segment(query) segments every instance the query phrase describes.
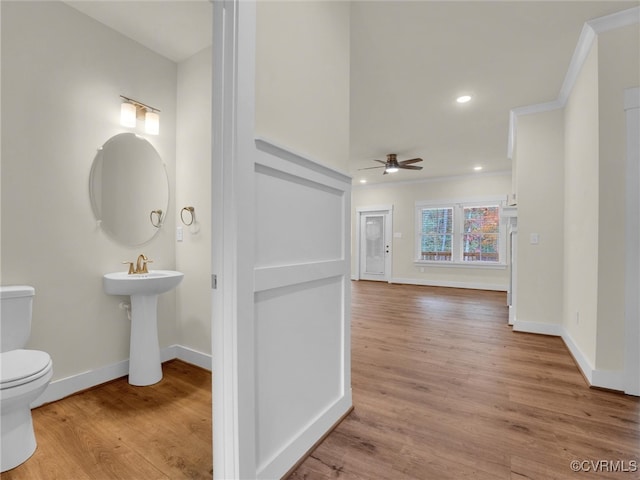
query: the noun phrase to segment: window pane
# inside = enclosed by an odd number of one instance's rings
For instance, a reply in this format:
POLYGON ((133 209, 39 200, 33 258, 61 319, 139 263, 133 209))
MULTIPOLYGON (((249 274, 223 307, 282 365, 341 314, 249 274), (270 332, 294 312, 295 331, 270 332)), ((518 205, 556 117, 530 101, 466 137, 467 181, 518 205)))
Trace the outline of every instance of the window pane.
POLYGON ((444 261, 451 261, 452 243, 452 235, 423 235, 421 243, 421 260, 444 261))
POLYGON ((422 232, 421 239, 421 249, 420 260, 443 261, 452 261, 452 254, 453 208, 449 207, 447 208, 442 208, 422 209, 421 228, 422 232))
POLYGON ((436 208, 432 209, 422 209, 422 234, 451 234, 453 226, 453 208, 436 208))
POLYGON ((464 207, 464 233, 499 233, 499 206, 487 206, 485 207, 464 207))
POLYGON ((464 207, 464 230, 462 242, 463 257, 463 261, 478 262, 499 262, 499 206, 487 206, 485 207, 464 207))
POLYGON ((384 274, 385 259, 384 228, 384 216, 367 216, 366 220, 365 237, 366 241, 365 254, 365 273, 370 274, 384 274))

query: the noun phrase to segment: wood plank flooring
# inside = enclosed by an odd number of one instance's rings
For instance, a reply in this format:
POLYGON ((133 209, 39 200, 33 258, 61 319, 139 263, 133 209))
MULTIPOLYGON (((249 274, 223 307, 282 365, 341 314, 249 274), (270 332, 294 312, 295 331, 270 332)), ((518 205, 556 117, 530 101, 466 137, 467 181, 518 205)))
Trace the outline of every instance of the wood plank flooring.
POLYGON ((38 408, 32 412, 38 447, 34 455, 22 465, 2 474, 2 480, 147 480, 212 479, 211 373, 176 360, 163 364, 164 378, 159 384, 146 387, 135 387, 128 384, 125 377, 90 390, 38 408))
MULTIPOLYGON (((290 480, 341 479, 345 480, 576 479, 640 479, 640 472, 571 472, 570 461, 624 461, 617 466, 630 470, 631 460, 640 463, 640 401, 636 398, 588 388, 560 338, 515 333, 508 327, 504 293, 362 282, 353 282, 352 335, 352 382, 355 409, 291 475, 290 480)), ((39 445, 35 455, 24 465, 2 475, 2 479, 100 480, 195 479, 211 478, 211 374, 176 360, 164 365, 165 379, 157 385, 143 388, 129 386, 124 378, 32 411, 39 445)))
POLYGON ((560 338, 513 332, 507 324, 508 313, 505 293, 418 286, 395 285, 362 281, 353 283, 352 334, 352 378, 354 410, 300 466, 289 480, 338 478, 346 480, 542 479, 640 479, 640 402, 637 398, 588 388, 560 338), (617 464, 618 468, 632 470, 636 460, 639 470, 612 473, 613 466, 607 471, 574 473, 571 469, 571 460, 588 461, 609 460, 627 462, 617 464))

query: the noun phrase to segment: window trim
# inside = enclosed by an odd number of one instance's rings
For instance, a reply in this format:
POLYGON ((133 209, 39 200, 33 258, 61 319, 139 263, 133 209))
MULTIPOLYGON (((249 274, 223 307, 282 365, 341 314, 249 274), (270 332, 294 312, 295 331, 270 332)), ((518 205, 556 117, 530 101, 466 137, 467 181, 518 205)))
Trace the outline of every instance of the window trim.
POLYGON ((506 204, 506 195, 488 196, 469 198, 459 198, 448 200, 424 200, 415 202, 414 237, 415 241, 414 250, 414 264, 419 267, 430 266, 440 267, 469 268, 503 269, 507 267, 507 225, 503 218, 503 209, 506 204), (462 260, 462 241, 464 222, 463 208, 468 207, 499 206, 499 246, 498 250, 499 262, 472 262, 462 260), (421 241, 422 235, 421 231, 422 211, 426 208, 453 208, 452 261, 434 260, 421 260, 421 241))

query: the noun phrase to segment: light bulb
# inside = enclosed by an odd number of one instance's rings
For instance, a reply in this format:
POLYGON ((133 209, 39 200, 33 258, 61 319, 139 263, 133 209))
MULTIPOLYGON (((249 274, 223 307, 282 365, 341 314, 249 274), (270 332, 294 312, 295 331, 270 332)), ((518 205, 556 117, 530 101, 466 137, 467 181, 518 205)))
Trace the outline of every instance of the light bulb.
POLYGON ((134 104, 127 102, 123 102, 121 105, 121 116, 120 121, 121 125, 126 127, 133 128, 136 126, 136 107, 134 104))
POLYGON ((154 135, 159 135, 159 117, 158 113, 151 111, 147 111, 145 115, 145 129, 146 133, 154 135))
POLYGON ((398 171, 399 169, 396 167, 388 167, 387 169, 386 167, 386 172, 389 173, 394 173, 398 171))

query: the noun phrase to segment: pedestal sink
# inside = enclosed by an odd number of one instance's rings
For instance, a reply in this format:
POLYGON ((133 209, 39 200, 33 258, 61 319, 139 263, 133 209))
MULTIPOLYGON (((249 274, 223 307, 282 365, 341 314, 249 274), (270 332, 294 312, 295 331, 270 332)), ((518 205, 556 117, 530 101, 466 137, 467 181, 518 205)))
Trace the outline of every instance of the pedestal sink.
POLYGON ((142 274, 128 274, 124 272, 107 273, 103 277, 103 287, 106 294, 113 295, 128 295, 131 299, 131 327, 129 373, 129 384, 143 386, 155 384, 162 379, 162 374, 157 325, 157 303, 158 295, 172 290, 182 281, 184 274, 180 272, 167 270, 153 270, 148 273, 142 274))

